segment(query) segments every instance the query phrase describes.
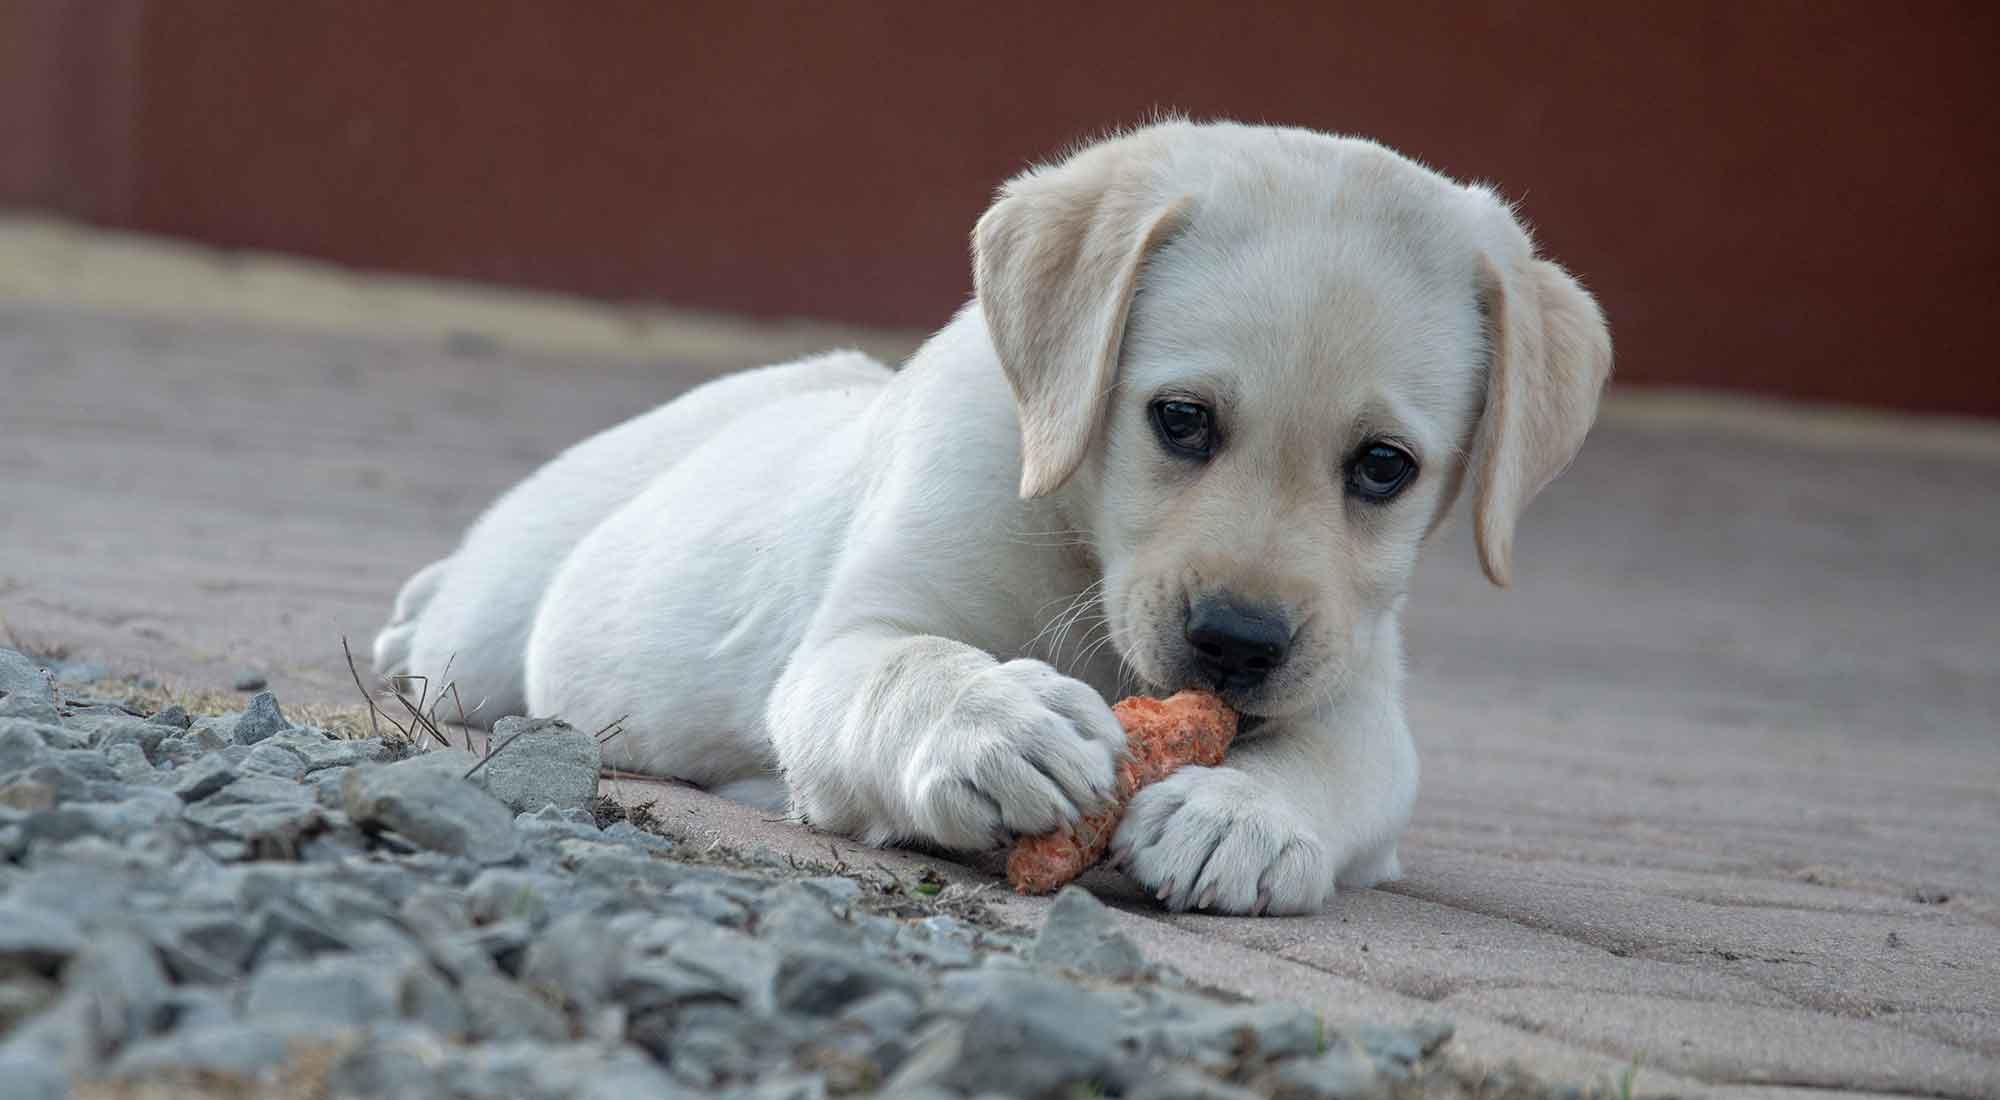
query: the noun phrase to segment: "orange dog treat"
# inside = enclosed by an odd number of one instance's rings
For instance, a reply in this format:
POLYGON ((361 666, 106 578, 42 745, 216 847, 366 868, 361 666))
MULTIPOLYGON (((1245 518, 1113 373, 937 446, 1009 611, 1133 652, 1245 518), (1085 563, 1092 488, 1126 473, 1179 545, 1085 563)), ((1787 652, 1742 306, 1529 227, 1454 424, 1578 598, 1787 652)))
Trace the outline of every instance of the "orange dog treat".
POLYGON ((1143 786, 1159 781, 1184 765, 1219 766, 1238 727, 1238 716, 1215 695, 1202 691, 1183 691, 1165 700, 1133 696, 1112 707, 1128 737, 1128 753, 1118 771, 1118 802, 1114 808, 1080 820, 1072 835, 1054 833, 1022 839, 1010 855, 1007 868, 1009 881, 1020 894, 1047 894, 1075 879, 1103 858, 1133 795, 1143 786))

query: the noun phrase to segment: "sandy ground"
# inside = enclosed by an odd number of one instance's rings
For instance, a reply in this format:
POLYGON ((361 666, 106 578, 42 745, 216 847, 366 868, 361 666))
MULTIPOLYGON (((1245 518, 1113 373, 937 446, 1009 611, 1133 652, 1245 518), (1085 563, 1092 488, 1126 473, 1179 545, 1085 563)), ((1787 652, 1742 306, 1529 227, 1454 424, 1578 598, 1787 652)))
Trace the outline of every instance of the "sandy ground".
MULTIPOLYGON (((1639 1090, 1801 1098, 1826 1090, 1956 1097, 2000 1096, 2000 585, 2000 427, 1796 412, 1746 402, 1625 397, 1615 400, 1582 457, 1527 517, 1511 591, 1484 585, 1462 524, 1443 537, 1422 570, 1409 613, 1412 718, 1424 753, 1425 785, 1398 884, 1343 895, 1320 917, 1276 921, 1165 915, 1128 896, 1129 924, 1154 951, 1197 976, 1247 992, 1309 1000, 1337 1019, 1450 1013, 1468 1064, 1523 1063, 1562 1076, 1609 1077, 1637 1059, 1639 1090)), ((661 401, 712 372, 834 342, 894 353, 908 337, 729 322, 347 274, 0 219, 0 618, 18 637, 124 670, 212 688, 254 668, 287 700, 352 698, 339 637, 363 650, 404 576, 440 555, 491 496, 570 442, 661 401)), ((684 789, 623 785, 734 840, 824 851, 827 842, 684 789)))

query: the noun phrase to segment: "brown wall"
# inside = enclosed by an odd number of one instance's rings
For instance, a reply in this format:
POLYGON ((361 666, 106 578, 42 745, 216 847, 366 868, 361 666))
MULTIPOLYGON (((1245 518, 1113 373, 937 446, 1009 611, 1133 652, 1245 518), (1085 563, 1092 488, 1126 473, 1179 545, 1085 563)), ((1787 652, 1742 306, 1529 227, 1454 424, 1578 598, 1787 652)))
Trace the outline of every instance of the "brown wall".
POLYGON ((1855 3, 1111 4, 1013 5, 267 0, 0 1, 0 202, 43 205, 113 224, 380 267, 755 312, 932 327, 968 293, 966 233, 996 184, 1025 163, 1095 130, 1164 108, 1367 133, 1454 174, 1491 179, 1523 203, 1548 249, 1598 290, 1614 323, 1624 381, 1738 387, 1791 396, 2000 415, 1988 304, 2000 288, 2000 227, 1989 192, 2000 157, 2000 21, 1992 4, 1855 3))

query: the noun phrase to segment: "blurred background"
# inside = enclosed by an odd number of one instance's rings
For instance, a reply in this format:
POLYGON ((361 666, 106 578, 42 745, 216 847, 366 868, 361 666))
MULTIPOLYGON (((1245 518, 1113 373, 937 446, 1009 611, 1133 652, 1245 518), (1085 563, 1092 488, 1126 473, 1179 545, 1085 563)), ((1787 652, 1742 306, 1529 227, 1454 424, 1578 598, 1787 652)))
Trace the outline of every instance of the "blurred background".
POLYGON ((2000 9, 1989 3, 1796 2, 1635 4, 1544 2, 1360 4, 1281 0, 1249 6, 1175 2, 1031 5, 287 0, 3 0, 0 20, 0 205, 223 246, 301 255, 362 267, 724 312, 920 330, 937 327, 969 293, 966 234, 996 185, 1037 157, 1163 109, 1369 135, 1458 177, 1489 180, 1522 205, 1546 247, 1600 295, 1615 328, 1620 384, 1711 388, 1831 403, 2000 416, 2000 372, 1992 369, 1990 304, 2000 281, 2000 216, 1990 196, 2000 158, 2000 9))

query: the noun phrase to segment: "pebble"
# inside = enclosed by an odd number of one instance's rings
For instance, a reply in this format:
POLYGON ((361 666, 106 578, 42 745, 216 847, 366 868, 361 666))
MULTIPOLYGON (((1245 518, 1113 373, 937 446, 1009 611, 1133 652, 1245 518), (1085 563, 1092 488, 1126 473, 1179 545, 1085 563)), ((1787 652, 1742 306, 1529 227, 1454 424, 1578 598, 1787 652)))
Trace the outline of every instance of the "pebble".
POLYGON ((237 718, 232 731, 233 738, 238 744, 253 745, 281 731, 291 728, 291 724, 284 717, 273 695, 266 690, 254 695, 244 712, 237 718))
POLYGON ((601 764, 601 750, 592 735, 576 730, 558 719, 501 718, 492 729, 492 752, 472 776, 484 789, 518 813, 538 811, 550 805, 562 811, 588 812, 595 805, 601 764))
POLYGON ((189 764, 174 771, 168 787, 184 801, 192 803, 207 798, 236 781, 238 774, 237 769, 217 753, 200 757, 189 764))
POLYGON ((351 769, 343 779, 342 793, 346 812, 358 825, 388 828, 431 850, 468 857, 485 864, 509 862, 519 854, 519 837, 512 827, 514 814, 503 804, 464 778, 465 757, 445 752, 418 756, 392 764, 351 769))
POLYGON ((1096 995, 1072 985, 1027 975, 1002 975, 988 984, 958 1039, 956 1055, 937 1082, 968 1092, 994 1090, 1017 1096, 1041 1096, 1072 1082, 1093 1081, 1120 1088, 1136 1075, 1118 1027, 1096 995))
POLYGON ((52 698, 53 688, 45 691, 31 687, 27 690, 19 690, 8 693, 4 698, 0 698, 0 718, 24 719, 40 723, 53 724, 60 722, 60 715, 52 698))
POLYGON ((135 1081, 156 1080, 168 1074, 210 1073, 253 1079, 289 1064, 295 1044, 318 1044, 333 1038, 325 1028, 297 1018, 280 1021, 250 1019, 215 1022, 174 1030, 171 1034, 142 1041, 125 1049, 109 1066, 106 1077, 135 1081))
POLYGON ((303 779, 306 773, 306 762, 302 755, 288 747, 267 740, 256 745, 244 758, 241 763, 242 770, 247 773, 260 773, 294 781, 303 779))
POLYGON ((52 680, 39 663, 14 650, 0 649, 0 695, 11 696, 17 694, 33 695, 38 694, 45 695, 53 690, 52 680))
POLYGON ((0 720, 0 774, 16 772, 46 757, 48 747, 36 723, 18 720, 0 720))
POLYGON ((1038 964, 1060 967, 1094 977, 1124 980, 1138 978, 1149 968, 1143 953, 1119 927, 1113 913, 1084 888, 1072 885, 1064 887, 1054 901, 1046 919, 1031 948, 1030 957, 1038 964))
POLYGON ((461 978, 459 988, 466 1005, 470 1035, 476 1039, 499 1040, 529 1039, 551 1041, 567 1038, 570 1030, 565 1016, 550 998, 497 974, 482 974, 461 978))
POLYGON ((243 692, 255 692, 262 691, 267 685, 267 679, 263 673, 253 670, 246 670, 238 674, 233 684, 234 691, 243 692))
POLYGON ((29 661, 0 649, 0 682, 22 686, 0 699, 0 1077, 8 1100, 67 1097, 66 1076, 143 1084, 198 1073, 268 1083, 302 1056, 324 1060, 327 1095, 610 1100, 642 1095, 811 1100, 860 1092, 902 1097, 1127 1095, 1155 1100, 1238 1100, 1249 1095, 1375 1097, 1406 1083, 1449 1036, 1448 1024, 1359 1030, 1330 1038, 1316 1016, 1292 1005, 1235 1003, 1199 991, 1148 963, 1111 911, 1082 889, 1065 890, 1032 937, 903 889, 883 874, 805 874, 769 852, 723 858, 622 822, 600 831, 593 816, 599 758, 594 738, 558 722, 503 721, 495 741, 520 736, 466 779, 475 756, 443 751, 403 759, 382 739, 344 740, 291 724, 268 691, 234 714, 194 718, 175 706, 143 720, 107 703, 59 710, 29 661))
POLYGON ((10 974, 25 972, 51 976, 83 946, 83 939, 71 923, 52 914, 0 899, 0 970, 10 974))

